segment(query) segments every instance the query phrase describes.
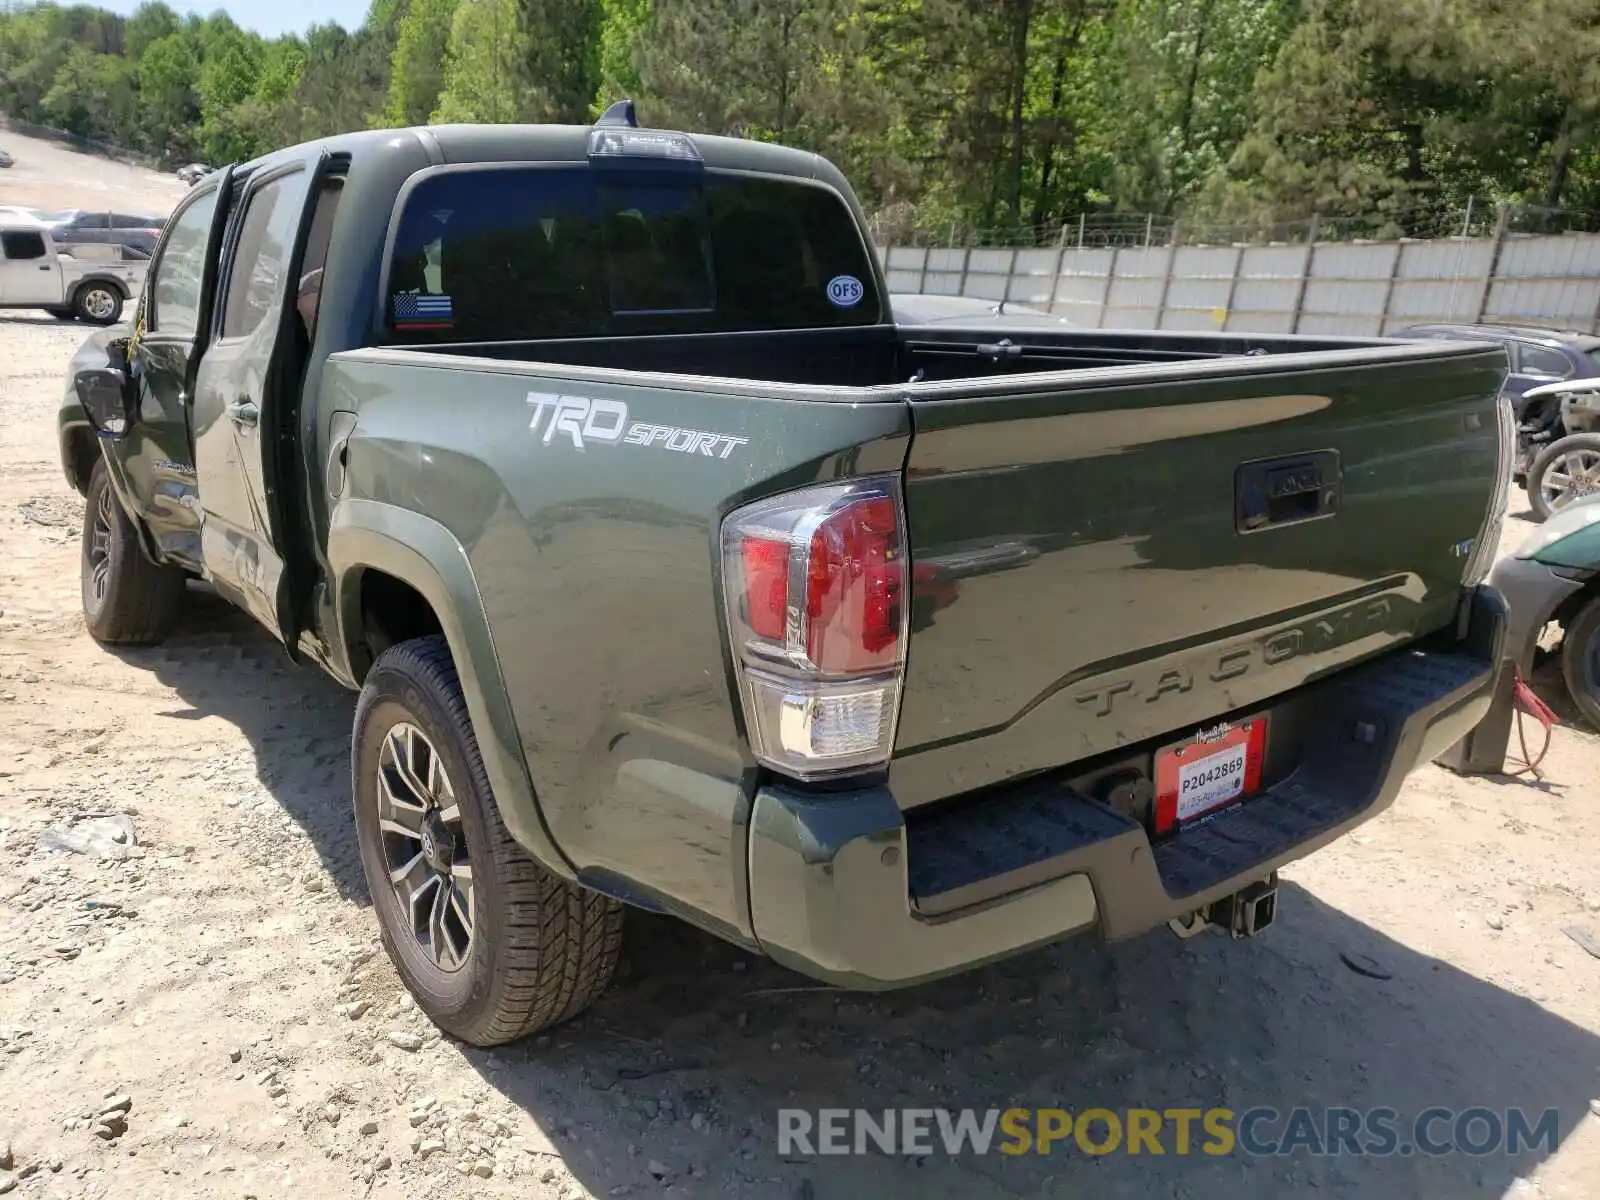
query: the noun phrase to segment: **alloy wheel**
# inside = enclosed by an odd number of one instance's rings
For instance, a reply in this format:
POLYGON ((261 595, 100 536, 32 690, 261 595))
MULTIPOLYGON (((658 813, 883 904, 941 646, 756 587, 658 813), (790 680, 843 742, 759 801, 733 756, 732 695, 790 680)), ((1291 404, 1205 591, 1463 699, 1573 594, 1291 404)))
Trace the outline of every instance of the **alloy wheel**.
POLYGON ((111 566, 110 553, 113 516, 112 508, 113 500, 110 486, 104 486, 100 490, 95 508, 87 552, 90 571, 90 590, 93 606, 97 610, 104 602, 108 590, 111 566))
POLYGON ((387 877, 415 940, 434 965, 444 972, 457 972, 470 957, 475 915, 473 876, 454 788, 435 746, 416 725, 400 721, 386 733, 379 756, 377 786, 379 828, 387 877))
POLYGON ((1549 463, 1540 482, 1540 491, 1551 511, 1557 511, 1578 500, 1600 491, 1600 450, 1574 449, 1561 454, 1549 463))
POLYGON ((91 317, 97 320, 107 320, 114 311, 116 306, 116 299, 110 292, 103 288, 95 288, 86 293, 84 299, 84 309, 91 317))

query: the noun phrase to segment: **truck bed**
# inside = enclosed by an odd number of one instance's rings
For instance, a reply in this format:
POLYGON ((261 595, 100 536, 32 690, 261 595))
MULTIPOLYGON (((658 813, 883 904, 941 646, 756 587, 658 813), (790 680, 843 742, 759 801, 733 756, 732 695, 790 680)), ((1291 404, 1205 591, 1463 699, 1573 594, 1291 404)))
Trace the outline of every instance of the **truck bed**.
MULTIPOLYGON (((629 418, 768 439, 761 452, 684 472, 676 455, 634 454, 622 469, 608 456, 539 455, 539 475, 512 487, 552 498, 516 501, 531 530, 585 511, 651 511, 712 535, 732 495, 747 496, 871 462, 902 473, 913 572, 908 663, 890 779, 897 802, 909 809, 1073 763, 1115 767, 1132 747, 1148 747, 1222 717, 1239 718, 1318 678, 1449 628, 1460 613, 1462 572, 1493 489, 1503 351, 1480 344, 1107 331, 1016 331, 1017 354, 996 351, 1003 330, 866 330, 363 350, 333 358, 335 364, 379 363, 498 377, 495 392, 624 398, 629 418), (795 402, 854 411, 803 417, 795 402)), ((716 593, 709 559, 689 540, 664 612, 716 593)), ((1278 746, 1272 760, 1293 765, 1293 750, 1278 746)))
POLYGON ((1258 335, 1139 331, 995 329, 962 330, 943 323, 937 328, 862 328, 732 334, 728 333, 436 345, 425 352, 529 363, 587 367, 811 386, 887 387, 917 379, 930 382, 1042 371, 1077 371, 1258 356, 1368 350, 1413 344, 1377 339, 1332 339, 1287 335, 1258 335), (997 349, 1003 338, 1015 349, 997 349))

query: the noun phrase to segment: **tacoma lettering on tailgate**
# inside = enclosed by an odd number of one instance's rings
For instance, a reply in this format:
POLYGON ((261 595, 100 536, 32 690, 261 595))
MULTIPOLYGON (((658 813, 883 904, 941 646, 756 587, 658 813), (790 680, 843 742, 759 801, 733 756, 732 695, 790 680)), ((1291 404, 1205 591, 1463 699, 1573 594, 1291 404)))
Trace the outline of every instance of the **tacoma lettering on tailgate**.
POLYGON ((1161 667, 1153 663, 1139 676, 1123 678, 1073 695, 1075 703, 1091 710, 1096 717, 1109 716, 1117 705, 1140 700, 1151 704, 1169 695, 1190 692, 1197 677, 1215 684, 1237 679, 1262 666, 1272 666, 1309 653, 1346 644, 1387 627, 1392 607, 1390 597, 1379 597, 1357 603, 1299 625, 1222 649, 1205 651, 1194 664, 1161 667))

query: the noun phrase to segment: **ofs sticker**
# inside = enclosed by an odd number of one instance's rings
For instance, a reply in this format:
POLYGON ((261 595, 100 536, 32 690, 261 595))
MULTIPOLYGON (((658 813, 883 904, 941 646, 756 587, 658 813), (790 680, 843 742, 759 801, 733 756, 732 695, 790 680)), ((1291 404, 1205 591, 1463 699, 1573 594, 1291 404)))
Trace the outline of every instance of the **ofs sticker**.
POLYGON ((839 275, 829 281, 826 288, 827 298, 832 305, 841 308, 852 308, 860 302, 864 294, 864 287, 860 280, 850 275, 839 275))

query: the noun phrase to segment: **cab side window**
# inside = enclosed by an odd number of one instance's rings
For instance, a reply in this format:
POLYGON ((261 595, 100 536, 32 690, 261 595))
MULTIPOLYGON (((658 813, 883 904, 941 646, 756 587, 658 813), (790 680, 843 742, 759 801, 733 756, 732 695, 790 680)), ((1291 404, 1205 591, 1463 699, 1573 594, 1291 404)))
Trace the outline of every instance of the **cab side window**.
POLYGON ((306 194, 307 180, 302 171, 267 181, 252 192, 247 201, 226 286, 221 334, 222 339, 240 339, 254 332, 275 309, 283 294, 283 282, 306 194))
POLYGON ((46 248, 42 235, 36 232, 0 232, 0 246, 3 250, 5 259, 9 261, 22 261, 43 258, 46 254, 46 248))
POLYGON ((206 256, 213 217, 218 199, 218 189, 214 188, 173 217, 166 244, 159 258, 151 268, 147 290, 151 298, 147 319, 147 329, 191 337, 197 330, 206 256))

